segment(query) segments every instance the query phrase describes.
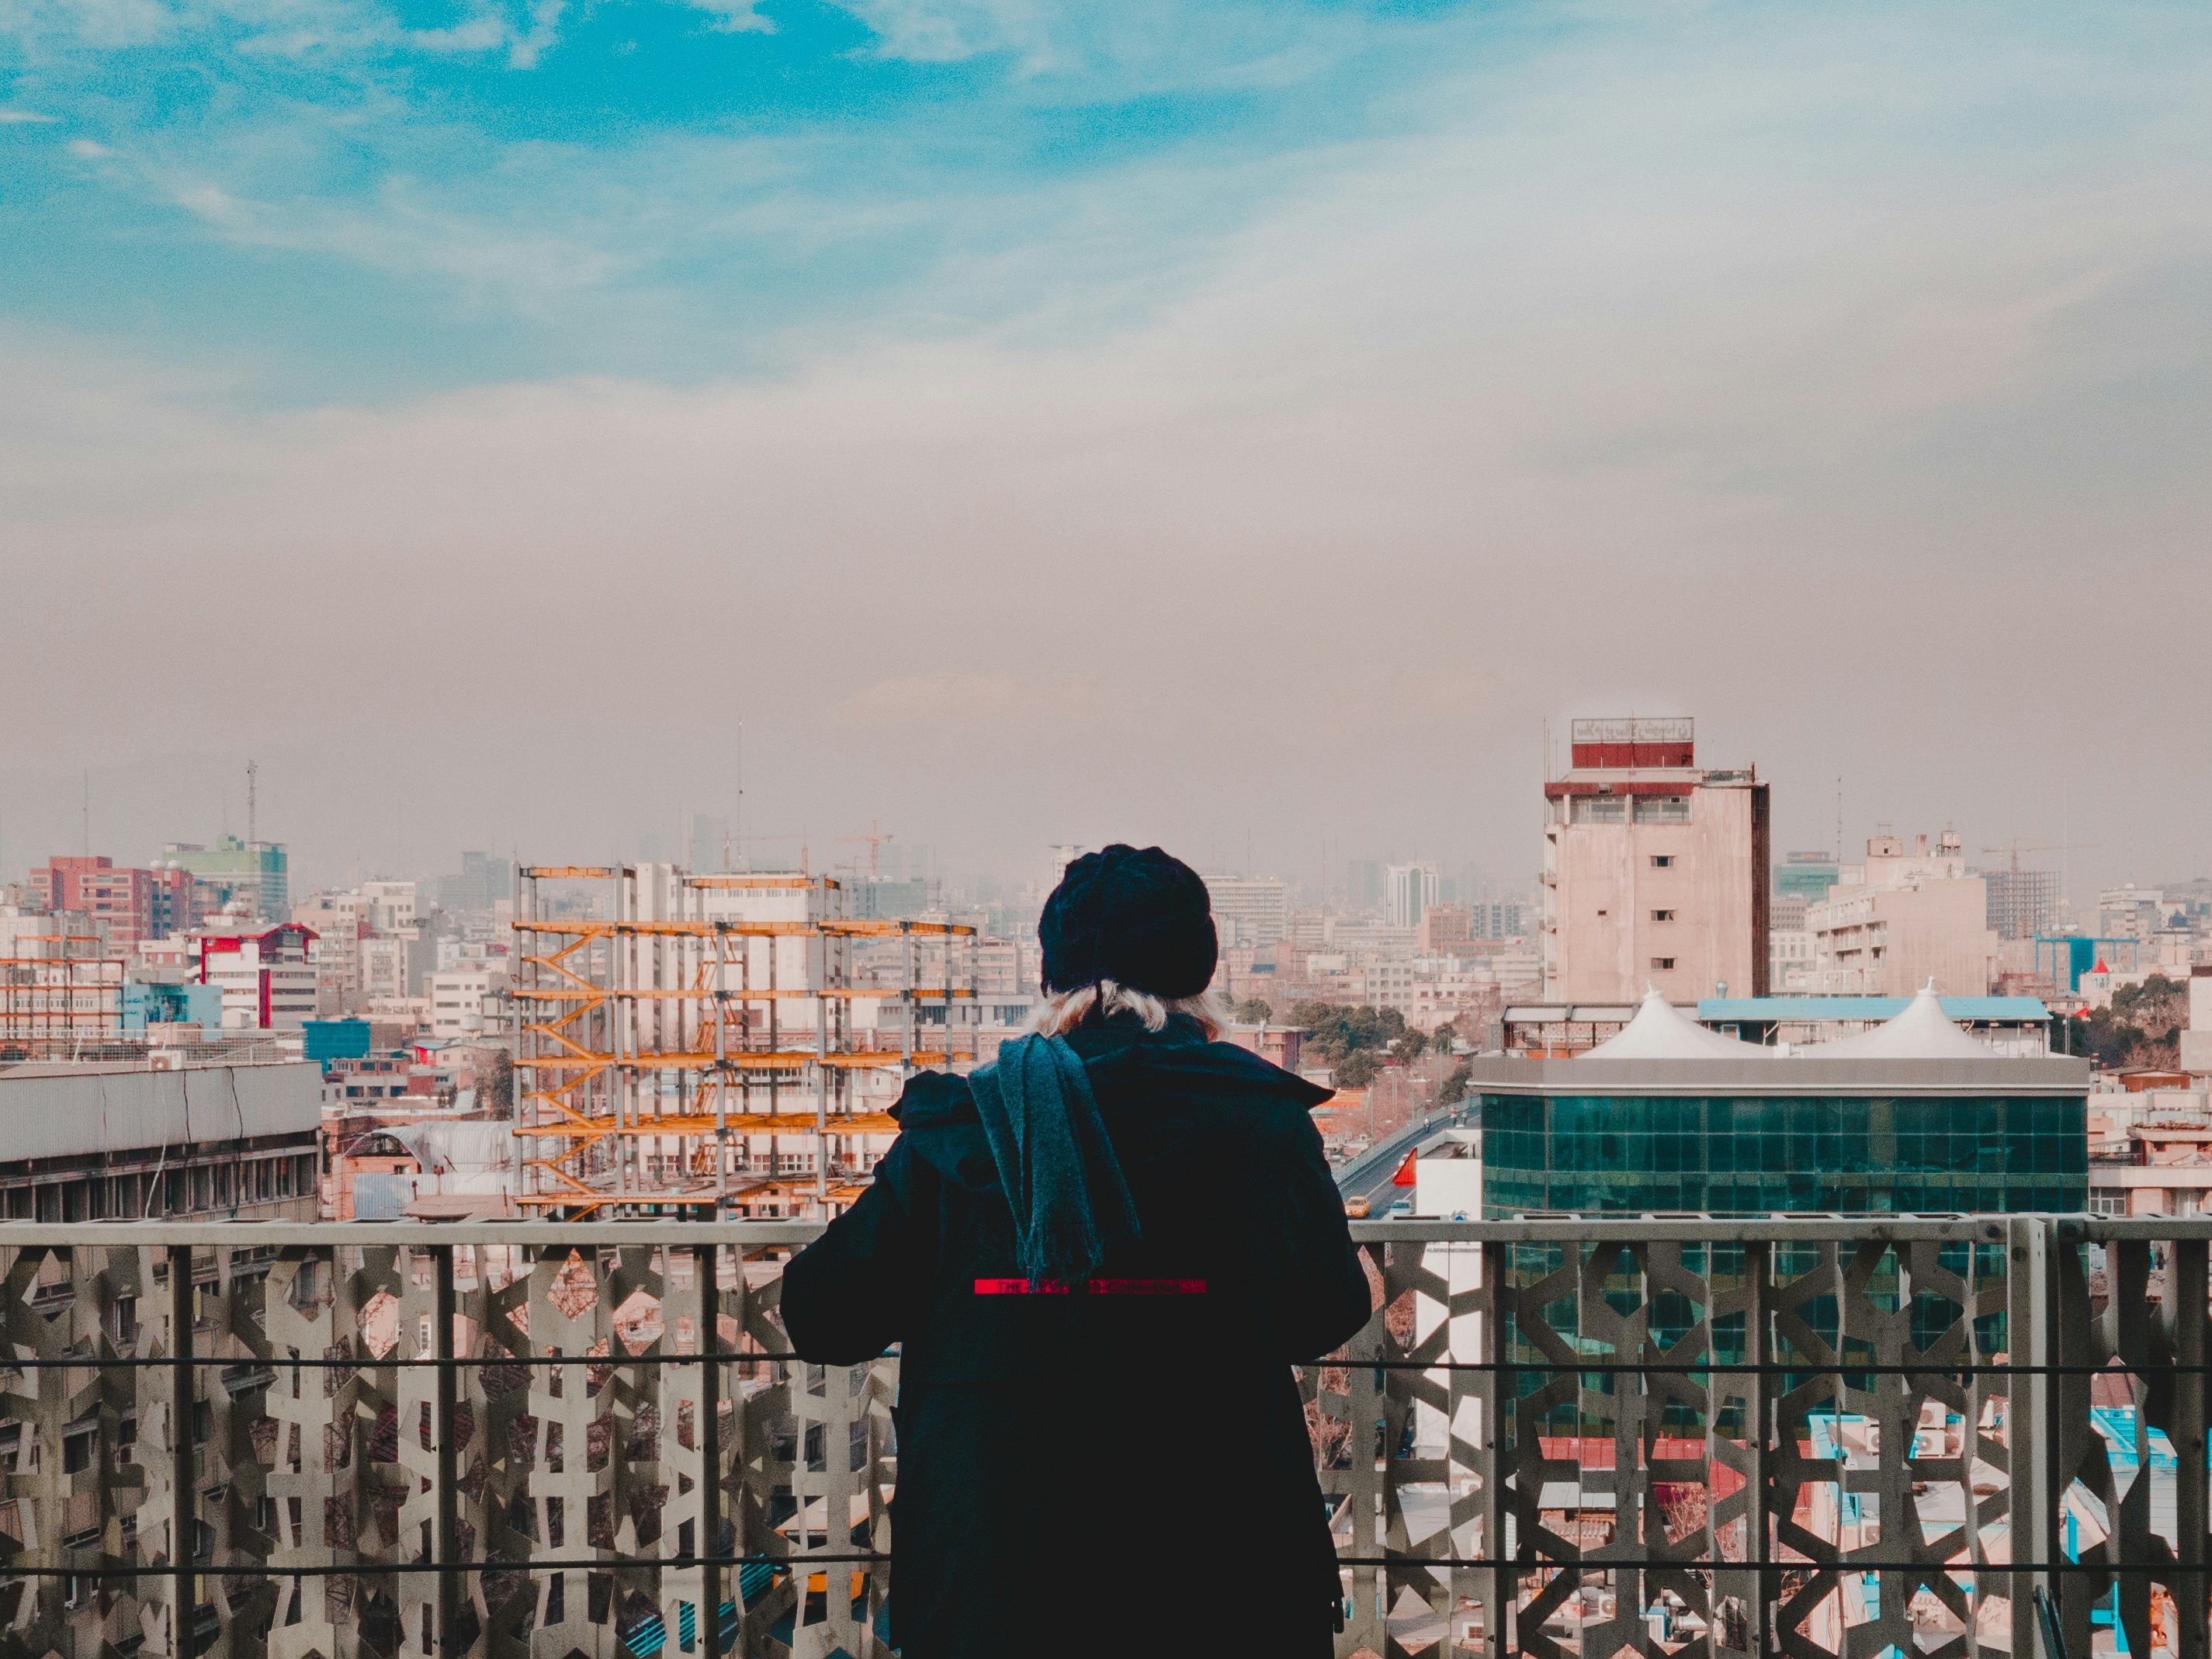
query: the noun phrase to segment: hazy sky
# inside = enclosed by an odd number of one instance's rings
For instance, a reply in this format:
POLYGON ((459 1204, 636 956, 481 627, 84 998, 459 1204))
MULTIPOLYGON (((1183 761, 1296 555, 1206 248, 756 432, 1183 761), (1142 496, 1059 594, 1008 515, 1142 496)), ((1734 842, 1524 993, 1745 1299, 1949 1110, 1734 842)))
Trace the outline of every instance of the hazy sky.
POLYGON ((305 876, 447 867, 461 845, 596 858, 730 801, 742 719, 751 828, 829 843, 872 819, 957 865, 1029 874, 1051 841, 1161 840, 1195 859, 1312 878, 1329 850, 1534 867, 1543 731, 1577 714, 1694 713, 1704 758, 1774 780, 1780 847, 1833 844, 1838 778, 1850 842, 1875 824, 2076 842, 2075 883, 2212 871, 2212 14, 2202 6, 1176 4, 1002 0, 0 0, 0 866, 76 848, 88 773, 94 848, 129 859, 243 824, 243 763, 261 762, 261 830, 290 842, 305 876))

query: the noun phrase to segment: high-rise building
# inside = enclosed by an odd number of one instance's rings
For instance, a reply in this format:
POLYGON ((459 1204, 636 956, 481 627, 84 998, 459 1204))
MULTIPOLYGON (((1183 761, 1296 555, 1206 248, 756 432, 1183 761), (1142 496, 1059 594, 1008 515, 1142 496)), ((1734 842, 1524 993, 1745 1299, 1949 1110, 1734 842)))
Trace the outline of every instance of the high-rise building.
POLYGON ((1806 906, 1822 901, 1838 878, 1839 863, 1836 856, 1825 851, 1796 851, 1787 854, 1784 861, 1774 868, 1773 890, 1777 899, 1795 897, 1806 906))
POLYGON ((1349 860, 1346 867, 1346 900, 1350 908, 1358 910, 1381 909, 1384 902, 1384 866, 1379 860, 1349 860))
POLYGON ((210 913, 244 901, 253 916, 269 921, 289 915, 288 858, 283 844, 258 841, 249 842, 226 833, 211 848, 194 843, 169 843, 164 851, 162 863, 189 872, 211 891, 212 902, 204 905, 210 913))
POLYGON ((1769 972, 1769 794, 1752 769, 1705 769, 1695 763, 1693 722, 1686 719, 1610 719, 1573 721, 1571 769, 1546 786, 1543 942, 1545 999, 1588 1004, 1632 1002, 1650 985, 1676 1004, 1717 994, 1766 994, 1769 972))
POLYGON ((1429 908, 1439 902, 1439 872, 1434 864, 1417 863, 1389 866, 1386 879, 1389 924, 1400 927, 1417 927, 1429 908))
POLYGON ((439 902, 447 912, 489 912, 498 902, 511 898, 512 862, 490 852, 463 851, 459 873, 441 877, 439 884, 439 902))
POLYGON ((2146 941, 2165 927, 2168 913, 2178 907, 2167 904, 2161 890, 2139 889, 2131 882, 2123 887, 2104 890, 2100 893, 2097 932, 2100 936, 2146 941))
POLYGON ((193 878, 186 871, 164 866, 153 869, 118 868, 105 855, 90 857, 56 856, 30 875, 31 902, 50 913, 81 912, 104 929, 110 951, 127 958, 142 939, 161 938, 191 927, 196 920, 193 878))
POLYGON ((2001 868, 1982 872, 1987 894, 1986 922, 2002 939, 2030 939, 2050 933, 2057 919, 2060 887, 2058 873, 2045 870, 2001 868))
POLYGON ((1279 878, 1214 875, 1205 878, 1215 918, 1233 925, 1234 939, 1224 937, 1224 943, 1243 946, 1269 946, 1281 941, 1285 933, 1286 900, 1285 884, 1279 878))
POLYGON ((1498 940, 1523 938, 1528 930, 1530 918, 1528 906, 1520 899, 1487 899, 1474 904, 1471 910, 1470 929, 1473 938, 1498 940))

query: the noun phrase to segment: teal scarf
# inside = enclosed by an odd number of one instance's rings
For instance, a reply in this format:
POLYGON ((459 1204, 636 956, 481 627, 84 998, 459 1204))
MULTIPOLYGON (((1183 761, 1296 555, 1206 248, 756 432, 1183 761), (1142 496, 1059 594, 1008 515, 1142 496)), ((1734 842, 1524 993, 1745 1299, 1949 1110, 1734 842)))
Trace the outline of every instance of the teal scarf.
POLYGON ((1029 1036, 1005 1042, 994 1061, 973 1072, 969 1079, 1016 1230, 1018 1259, 1032 1285, 1067 1285, 1092 1277, 1111 1253, 1140 1237, 1139 1220, 1079 1056, 1063 1038, 1029 1036))

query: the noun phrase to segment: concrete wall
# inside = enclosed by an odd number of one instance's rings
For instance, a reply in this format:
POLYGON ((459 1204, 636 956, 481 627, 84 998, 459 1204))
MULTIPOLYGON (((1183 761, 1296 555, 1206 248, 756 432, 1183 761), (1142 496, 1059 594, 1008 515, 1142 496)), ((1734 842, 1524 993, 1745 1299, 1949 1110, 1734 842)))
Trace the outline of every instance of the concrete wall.
POLYGON ((1762 823, 1755 823, 1765 786, 1694 788, 1688 824, 1555 823, 1547 826, 1547 857, 1553 900, 1546 1000, 1631 1003, 1651 984, 1675 1003, 1693 1003, 1726 983, 1730 995, 1761 994, 1766 977, 1763 902, 1765 888, 1762 823), (1674 859, 1670 867, 1653 865, 1658 855, 1674 859))
POLYGON ((1939 994, 1954 996, 1986 995, 1993 985, 2000 940, 1987 923, 1986 888, 1980 878, 1929 880, 1900 888, 1836 888, 1828 900, 1808 909, 1808 925, 1814 936, 1816 989, 1827 994, 1911 995, 1932 977, 1939 994))

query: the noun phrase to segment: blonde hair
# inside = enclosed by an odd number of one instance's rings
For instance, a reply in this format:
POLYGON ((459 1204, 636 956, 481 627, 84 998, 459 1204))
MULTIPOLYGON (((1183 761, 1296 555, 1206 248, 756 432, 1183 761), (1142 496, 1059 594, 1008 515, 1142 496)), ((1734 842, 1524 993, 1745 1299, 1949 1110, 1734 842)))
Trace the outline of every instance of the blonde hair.
POLYGON ((1161 1031, 1171 1014, 1183 1014, 1195 1020, 1209 1041, 1218 1040, 1232 1017, 1223 997, 1210 988, 1192 997, 1163 998, 1120 985, 1110 980, 1102 980, 1095 985, 1046 994, 1026 1029, 1042 1036, 1060 1036, 1073 1030, 1096 1010, 1103 1016, 1124 1012, 1135 1014, 1150 1032, 1161 1031))

